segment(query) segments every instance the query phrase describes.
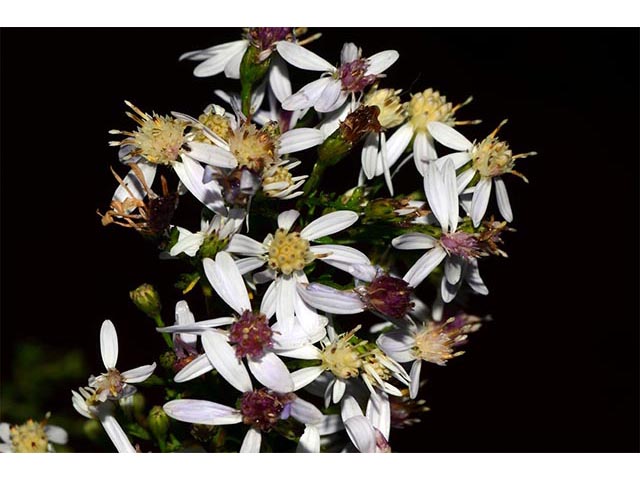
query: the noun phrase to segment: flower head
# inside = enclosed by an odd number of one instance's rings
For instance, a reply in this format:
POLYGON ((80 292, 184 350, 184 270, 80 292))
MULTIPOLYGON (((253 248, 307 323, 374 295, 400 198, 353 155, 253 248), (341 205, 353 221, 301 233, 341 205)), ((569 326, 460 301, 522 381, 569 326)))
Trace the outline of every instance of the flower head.
POLYGON ((0 423, 0 452, 29 453, 36 453, 55 452, 54 448, 52 444, 66 444, 68 439, 67 433, 63 428, 53 425, 48 424, 49 413, 44 420, 37 422, 31 419, 22 424, 12 425, 5 423, 0 423))

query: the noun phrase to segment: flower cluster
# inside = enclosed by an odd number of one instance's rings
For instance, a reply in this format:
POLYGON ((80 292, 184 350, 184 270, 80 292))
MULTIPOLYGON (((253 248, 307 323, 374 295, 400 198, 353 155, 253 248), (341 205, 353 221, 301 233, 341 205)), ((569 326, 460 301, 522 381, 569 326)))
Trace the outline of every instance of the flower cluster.
MULTIPOLYGON (((73 405, 80 414, 100 421, 118 451, 313 451, 391 452, 391 429, 411 427, 427 409, 417 395, 429 368, 443 366, 463 353, 460 349, 488 318, 465 312, 470 294, 489 294, 478 267, 489 256, 505 257, 503 237, 514 217, 506 187, 507 173, 526 178, 515 169, 518 160, 534 153, 516 154, 498 134, 505 121, 481 140, 470 140, 457 129, 480 123, 476 120, 460 120, 457 112, 472 99, 455 104, 433 87, 410 93, 385 84, 400 56, 394 49, 375 53, 348 42, 328 60, 313 52, 309 44, 318 37, 301 28, 247 28, 240 39, 184 54, 181 58, 198 62, 194 76, 239 79, 239 93, 215 91, 225 105, 206 104, 200 113, 150 114, 126 101, 135 128, 113 131, 121 165, 113 171, 118 184, 107 210, 101 216, 103 225, 120 225, 138 231, 159 252, 160 260, 171 260, 183 270, 176 282, 174 320, 167 323, 155 288, 145 284, 130 295, 136 306, 154 320, 167 346, 155 363, 122 372, 116 368, 118 341, 112 322, 103 323, 99 342, 106 372, 90 377, 86 386, 73 393, 73 405), (154 399, 165 399, 145 413, 126 416, 126 407, 143 381, 154 399), (299 69, 317 72, 319 77, 294 92, 289 74, 299 69), (415 169, 416 185, 394 184, 394 175, 402 168, 415 169), (191 216, 181 213, 199 204, 199 227, 185 223, 191 216), (490 204, 492 188, 496 192, 497 211, 490 204), (128 422, 124 430, 116 418, 128 422)), ((38 447, 46 449, 47 439, 43 432, 38 447)))

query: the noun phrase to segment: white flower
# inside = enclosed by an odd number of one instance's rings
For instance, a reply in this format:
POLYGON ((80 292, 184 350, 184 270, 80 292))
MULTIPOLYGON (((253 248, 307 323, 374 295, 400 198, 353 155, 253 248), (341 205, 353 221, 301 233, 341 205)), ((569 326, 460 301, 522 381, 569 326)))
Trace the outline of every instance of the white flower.
POLYGON ((163 408, 170 417, 180 421, 208 425, 226 425, 243 423, 250 426, 244 438, 239 453, 259 453, 262 439, 261 431, 268 432, 282 419, 286 419, 290 416, 306 426, 298 447, 298 452, 318 453, 320 448, 320 433, 317 426, 322 423, 324 416, 315 406, 292 393, 279 393, 264 389, 257 390, 245 389, 241 398, 239 409, 206 400, 187 399, 173 400, 165 404, 163 408))
POLYGON ((78 392, 72 390, 72 403, 77 412, 87 418, 99 420, 107 434, 119 453, 136 453, 136 450, 131 443, 120 425, 112 414, 112 404, 109 402, 101 403, 97 400, 95 390, 91 388, 80 388, 78 392))
POLYGON ((141 366, 121 373, 116 369, 116 364, 118 356, 118 340, 116 331, 113 323, 109 320, 105 320, 102 325, 100 335, 100 343, 102 359, 107 372, 96 377, 91 375, 88 383, 91 388, 95 390, 95 394, 97 401, 103 402, 109 399, 119 399, 133 394, 136 390, 134 386, 129 384, 139 383, 144 381, 151 376, 156 366, 155 361, 153 364, 141 366))
POLYGON ((412 322, 408 323, 406 327, 382 334, 378 337, 377 344, 384 352, 397 361, 401 363, 413 362, 410 373, 410 398, 416 398, 420 384, 420 373, 422 360, 443 366, 452 358, 462 355, 464 351, 455 351, 455 348, 465 344, 469 333, 477 331, 480 327, 480 318, 462 313, 443 322, 428 320, 421 321, 419 326, 412 322))
POLYGON ((278 229, 274 235, 270 234, 261 243, 241 234, 236 234, 227 247, 228 252, 247 257, 238 261, 242 274, 256 270, 266 263, 269 268, 254 275, 254 281, 261 283, 273 281, 264 296, 275 298, 276 316, 284 332, 290 332, 294 327, 295 319, 306 332, 316 331, 321 317, 302 300, 296 288, 297 283, 307 284, 308 281, 303 269, 307 265, 318 259, 347 272, 352 264, 369 263, 367 256, 353 248, 340 245, 310 245, 313 240, 342 231, 350 226, 358 220, 358 215, 351 211, 334 211, 313 221, 299 232, 289 232, 300 213, 294 209, 281 213, 278 217, 278 229))
POLYGON ((464 170, 457 178, 457 192, 462 193, 472 180, 478 175, 479 180, 474 190, 470 210, 470 215, 476 228, 480 224, 486 212, 492 188, 492 184, 495 185, 497 201, 500 213, 507 222, 513 221, 513 215, 509 199, 502 175, 509 173, 520 177, 527 181, 523 175, 514 170, 515 160, 537 154, 535 152, 513 155, 506 142, 498 141, 496 135, 501 127, 506 123, 504 119, 492 133, 479 143, 473 143, 461 134, 446 124, 438 122, 431 122, 428 126, 429 132, 440 143, 458 152, 447 155, 438 159, 439 165, 450 159, 457 170, 471 161, 471 168, 464 170))
POLYGON ((175 381, 182 382, 196 377, 214 368, 235 388, 243 392, 252 389, 251 379, 242 359, 245 359, 249 370, 263 385, 277 392, 290 392, 294 390, 294 384, 286 365, 278 356, 282 352, 301 348, 322 338, 325 333, 323 324, 309 337, 298 328, 290 332, 283 331, 277 322, 270 326, 268 322, 275 312, 275 297, 271 295, 264 295, 260 311, 253 311, 247 290, 238 267, 229 254, 225 252, 219 252, 214 260, 204 259, 204 268, 207 278, 216 292, 235 312, 238 316, 231 316, 157 329, 162 332, 198 334, 202 336, 202 342, 208 363, 197 358, 182 369, 175 377, 175 381), (230 330, 224 331, 214 327, 231 325, 230 330))
POLYGON ((441 287, 442 299, 448 303, 455 298, 463 278, 475 292, 485 295, 489 292, 479 274, 476 257, 480 255, 477 241, 474 235, 458 230, 459 212, 458 190, 456 184, 455 169, 452 159, 447 159, 441 170, 435 162, 431 162, 425 167, 424 189, 430 206, 442 229, 442 235, 438 240, 423 233, 407 233, 391 240, 394 247, 402 250, 423 249, 428 250, 411 268, 403 277, 412 287, 416 287, 445 259, 445 264, 441 287))
POLYGON ((119 154, 121 161, 126 164, 136 163, 144 176, 143 183, 132 169, 114 193, 113 201, 124 202, 129 198, 140 200, 144 199, 155 178, 157 167, 161 165, 172 167, 182 183, 191 193, 209 208, 215 211, 222 209, 220 192, 202 186, 203 169, 199 163, 225 168, 233 168, 238 164, 233 155, 219 154, 220 147, 215 145, 217 135, 208 128, 202 128, 202 132, 210 143, 195 140, 196 132, 184 133, 190 124, 184 119, 192 117, 174 113, 175 118, 154 114, 150 115, 143 112, 129 102, 125 102, 135 113, 126 112, 139 125, 136 131, 110 130, 111 134, 121 134, 126 136, 124 140, 110 142, 110 146, 121 146, 119 154))
POLYGON ((341 404, 341 419, 351 441, 358 451, 362 453, 389 453, 391 450, 388 442, 390 433, 391 421, 391 410, 388 397, 385 393, 371 395, 367 403, 366 415, 364 415, 357 401, 351 396, 345 396, 341 404))
POLYGON ((234 218, 226 217, 216 214, 210 221, 202 216, 200 231, 193 233, 182 227, 176 226, 179 232, 178 242, 170 249, 169 253, 172 257, 183 253, 190 257, 194 257, 206 239, 214 235, 218 240, 223 240, 239 231, 243 222, 244 218, 234 218))
POLYGON ((350 94, 355 101, 355 94, 360 93, 367 87, 373 84, 400 56, 396 50, 387 50, 363 59, 361 49, 352 43, 344 43, 341 54, 341 66, 337 68, 314 53, 299 45, 288 42, 279 42, 277 46, 278 53, 290 64, 302 69, 323 72, 321 78, 303 87, 297 92, 283 101, 282 107, 287 110, 296 110, 313 107, 319 112, 331 112, 338 109, 346 102, 350 94))
POLYGON ((439 122, 451 125, 475 124, 479 121, 457 121, 454 115, 457 110, 471 101, 471 96, 464 102, 455 106, 437 91, 430 88, 411 96, 411 100, 403 105, 408 116, 407 122, 398 129, 386 142, 386 159, 390 167, 398 160, 412 140, 412 148, 413 158, 417 169, 423 176, 427 163, 438 159, 432 136, 428 127, 433 122, 439 122))
POLYGON ((11 452, 18 453, 36 453, 55 452, 53 444, 65 445, 68 440, 68 434, 63 428, 53 425, 47 424, 48 416, 42 422, 36 422, 31 419, 20 425, 11 425, 7 423, 0 423, 0 452, 7 453, 11 452))

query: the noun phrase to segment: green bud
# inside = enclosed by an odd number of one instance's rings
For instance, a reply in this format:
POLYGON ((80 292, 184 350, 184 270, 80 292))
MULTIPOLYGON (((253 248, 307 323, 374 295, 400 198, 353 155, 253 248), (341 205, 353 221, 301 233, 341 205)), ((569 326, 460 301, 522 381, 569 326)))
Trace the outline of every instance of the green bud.
POLYGON ((130 297, 136 307, 148 316, 154 319, 160 316, 161 304, 159 294, 153 286, 149 284, 143 284, 130 292, 130 297))
POLYGON ((159 356, 159 362, 162 368, 172 371, 177 358, 176 354, 172 351, 168 351, 159 356))
POLYGON ((150 411, 148 417, 148 423, 149 429, 156 439, 162 442, 165 438, 169 429, 170 422, 169 418, 162 408, 161 406, 154 406, 150 411))
POLYGON ((206 237, 203 242, 200 248, 198 253, 201 258, 215 258, 216 254, 224 249, 228 242, 228 238, 220 239, 215 233, 206 237))
POLYGON ((101 425, 99 421, 91 419, 93 420, 88 420, 84 422, 83 427, 83 432, 86 437, 93 441, 100 441, 103 435, 103 430, 101 425))
POLYGON ((381 198, 370 201, 365 208, 365 217, 372 219, 393 219, 397 217, 395 211, 399 206, 396 200, 389 198, 381 198))
POLYGON ((240 68, 242 111, 247 117, 253 112, 250 112, 251 102, 251 95, 257 85, 264 79, 269 67, 271 59, 270 57, 260 62, 260 49, 250 44, 241 61, 240 68))

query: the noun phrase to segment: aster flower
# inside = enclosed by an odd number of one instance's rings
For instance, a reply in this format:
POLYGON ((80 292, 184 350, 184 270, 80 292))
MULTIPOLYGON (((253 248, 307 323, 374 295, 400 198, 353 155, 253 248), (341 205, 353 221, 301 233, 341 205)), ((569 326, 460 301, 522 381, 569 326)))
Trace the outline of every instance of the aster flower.
POLYGON ((465 102, 455 105, 447 101, 445 96, 441 95, 439 91, 430 88, 411 96, 411 100, 403 105, 408 116, 406 123, 396 130, 386 143, 387 162, 392 165, 400 158, 411 142, 413 157, 417 170, 424 176, 426 164, 438 158, 435 148, 433 138, 427 126, 433 122, 440 122, 451 126, 480 123, 478 120, 468 121, 460 121, 455 118, 456 111, 472 101, 470 96, 465 102))
POLYGON ((312 107, 319 112, 331 112, 341 107, 347 101, 349 94, 355 102, 355 95, 363 92, 365 88, 373 84, 400 56, 396 50, 387 50, 376 54, 368 58, 362 57, 362 50, 352 43, 345 43, 341 52, 341 65, 337 68, 316 54, 297 44, 288 42, 279 42, 277 48, 282 58, 292 65, 305 70, 318 71, 323 72, 321 78, 303 87, 297 92, 283 101, 282 107, 287 110, 297 110, 312 107))
POLYGON ((36 422, 31 419, 24 423, 19 425, 11 425, 8 423, 0 423, 0 452, 7 453, 11 452, 16 453, 38 453, 55 452, 54 444, 65 445, 68 440, 68 434, 64 429, 58 426, 48 424, 48 413, 44 420, 36 422))
POLYGON ((354 397, 349 395, 345 396, 341 403, 341 418, 345 429, 353 445, 360 453, 391 453, 389 442, 391 420, 391 414, 389 398, 385 393, 377 394, 371 395, 367 403, 366 414, 363 414, 362 410, 354 397))
POLYGON ((267 269, 255 274, 254 281, 261 283, 272 281, 264 296, 275 298, 276 316, 284 332, 290 331, 294 326, 294 316, 305 331, 317 331, 318 315, 303 302, 296 289, 297 283, 309 283, 303 268, 318 259, 347 272, 350 265, 368 263, 368 258, 356 249, 340 245, 321 245, 313 246, 309 243, 322 237, 334 234, 347 228, 358 220, 358 215, 351 211, 334 211, 313 221, 299 232, 291 232, 293 225, 299 216, 299 211, 289 210, 278 215, 278 229, 273 235, 269 234, 261 243, 241 234, 236 234, 227 247, 226 251, 248 258, 241 260, 243 274, 257 269, 266 263, 267 269))
POLYGON ((425 193, 430 206, 442 229, 442 234, 438 240, 429 235, 418 233, 407 233, 391 240, 394 247, 402 250, 423 249, 428 250, 410 269, 402 278, 413 287, 417 287, 444 259, 445 263, 441 287, 442 298, 446 302, 453 301, 464 279, 473 290, 480 294, 486 295, 488 291, 479 274, 477 259, 483 252, 476 235, 458 230, 459 212, 459 205, 454 165, 452 159, 447 159, 441 170, 434 162, 429 163, 425 169, 424 184, 425 193))
POLYGON ((239 401, 241 407, 235 408, 205 400, 188 399, 172 400, 163 406, 164 411, 172 418, 185 422, 208 425, 228 425, 242 423, 249 427, 241 445, 240 453, 259 453, 262 439, 262 432, 269 432, 276 426, 279 421, 291 417, 305 425, 305 431, 301 437, 298 448, 298 452, 319 452, 320 446, 320 434, 316 426, 322 422, 324 416, 315 406, 292 393, 280 393, 265 389, 254 390, 249 388, 241 391, 242 395, 239 401))
POLYGON ((420 373, 422 360, 442 366, 446 365, 447 361, 464 353, 463 351, 456 351, 457 348, 467 343, 469 333, 477 331, 480 327, 481 318, 461 313, 443 322, 425 321, 418 326, 414 323, 409 324, 404 328, 385 333, 378 337, 377 344, 388 355, 399 363, 413 362, 410 373, 410 398, 416 398, 420 384, 420 373))
POLYGON ((132 445, 123 429, 113 415, 112 411, 113 407, 111 402, 102 402, 98 400, 96 389, 88 388, 80 388, 78 392, 72 390, 72 403, 77 412, 89 419, 97 419, 101 424, 107 434, 119 453, 136 453, 136 449, 132 445))
POLYGON ((107 372, 96 377, 92 375, 89 379, 88 384, 94 391, 96 401, 103 402, 109 399, 117 399, 132 395, 137 390, 132 384, 143 382, 152 375, 156 366, 155 361, 153 364, 141 366, 121 373, 116 367, 118 355, 118 340, 116 331, 113 323, 109 320, 105 320, 102 325, 100 335, 100 346, 102 359, 107 372))
POLYGON ((534 156, 537 152, 531 152, 513 155, 507 143, 499 140, 496 136, 499 130, 508 120, 504 120, 485 139, 478 143, 472 142, 448 125, 440 122, 431 122, 428 127, 429 131, 437 141, 450 148, 459 151, 440 158, 438 162, 442 163, 451 158, 457 170, 471 161, 471 167, 458 175, 457 181, 458 191, 462 192, 474 178, 479 178, 474 190, 470 210, 470 215, 476 228, 480 223, 486 212, 493 184, 495 185, 496 195, 499 210, 504 219, 510 223, 513 219, 513 215, 507 191, 502 176, 508 173, 518 176, 528 183, 526 177, 514 169, 516 159, 534 156))
POLYGON ((201 219, 201 224, 200 231, 193 233, 182 227, 176 226, 179 233, 178 240, 168 253, 174 257, 182 253, 190 257, 194 257, 206 241, 210 240, 216 242, 224 241, 234 234, 239 231, 245 218, 230 218, 215 214, 211 220, 207 220, 204 216, 201 219))
POLYGON ((197 358, 181 370, 176 376, 176 382, 186 381, 214 368, 233 386, 242 392, 252 388, 251 379, 242 359, 246 361, 249 370, 263 385, 277 392, 289 392, 294 390, 293 380, 284 362, 278 357, 277 353, 302 347, 308 343, 316 341, 324 336, 324 324, 309 338, 295 330, 290 334, 283 332, 279 324, 269 325, 269 319, 273 316, 275 309, 275 298, 271 295, 264 295, 260 311, 253 311, 247 290, 238 267, 229 254, 225 252, 219 252, 214 260, 204 259, 204 268, 208 279, 215 291, 238 315, 168 327, 157 329, 163 332, 175 332, 198 334, 202 336, 202 342, 208 362, 197 358), (229 331, 224 331, 214 327, 230 325, 229 331))

